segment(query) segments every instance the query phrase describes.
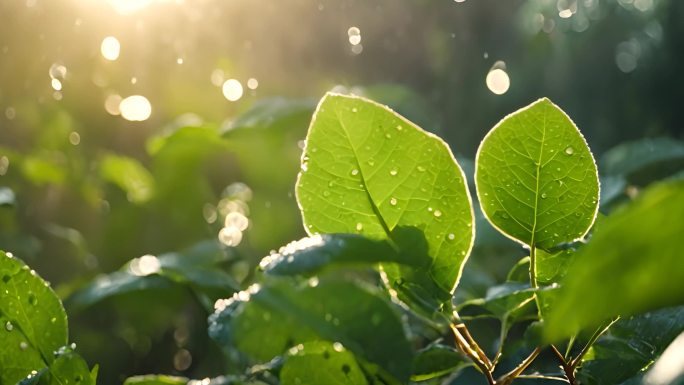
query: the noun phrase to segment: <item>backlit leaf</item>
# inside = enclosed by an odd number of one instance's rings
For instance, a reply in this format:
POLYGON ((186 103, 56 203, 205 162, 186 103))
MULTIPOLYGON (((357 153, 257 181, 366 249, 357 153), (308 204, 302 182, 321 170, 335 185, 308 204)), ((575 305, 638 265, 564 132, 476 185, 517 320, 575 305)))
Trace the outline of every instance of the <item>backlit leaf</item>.
POLYGON ((458 280, 473 242, 473 214, 464 176, 447 145, 440 139, 426 132, 384 106, 359 97, 328 94, 321 100, 310 126, 296 190, 306 229, 309 234, 328 233, 358 233, 374 239, 390 239, 397 244, 408 243, 395 231, 399 228, 416 228, 422 232, 432 261, 429 267, 421 271, 384 265, 390 284, 411 302, 423 302, 423 308, 435 308, 447 301, 458 280))
POLYGON ((586 234, 594 220, 598 207, 599 186, 596 165, 587 144, 575 125, 563 111, 547 99, 541 99, 506 117, 493 128, 481 143, 476 160, 476 187, 483 211, 490 222, 506 235, 523 244, 545 249, 581 238, 586 234))

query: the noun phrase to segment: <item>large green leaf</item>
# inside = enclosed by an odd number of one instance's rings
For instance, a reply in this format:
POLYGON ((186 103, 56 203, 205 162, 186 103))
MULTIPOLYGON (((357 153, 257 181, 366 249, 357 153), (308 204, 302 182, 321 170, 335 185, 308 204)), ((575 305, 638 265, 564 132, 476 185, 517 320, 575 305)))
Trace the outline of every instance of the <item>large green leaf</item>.
POLYGON ((398 245, 409 244, 396 230, 400 228, 416 228, 422 232, 432 261, 429 267, 418 273, 416 269, 406 269, 385 265, 390 284, 407 298, 418 297, 415 302, 426 302, 426 307, 433 308, 447 301, 458 280, 473 242, 473 213, 464 175, 444 142, 385 107, 365 99, 357 97, 328 94, 321 101, 310 126, 296 190, 306 229, 309 234, 328 233, 359 233, 375 239, 390 239, 398 245))
POLYGON ((314 384, 319 385, 367 385, 368 383, 362 370, 356 361, 353 354, 346 350, 342 345, 323 341, 316 341, 299 345, 291 349, 281 370, 279 377, 282 385, 314 384))
POLYGON ((599 164, 602 174, 624 177, 633 183, 644 184, 667 176, 681 170, 684 165, 684 143, 670 138, 646 138, 638 141, 623 143, 616 146, 605 152, 599 160, 599 164))
POLYGON ((307 285, 294 287, 286 283, 273 284, 262 287, 255 286, 246 292, 239 293, 231 299, 217 302, 217 312, 210 317, 210 335, 223 346, 230 345, 260 361, 265 361, 297 344, 321 338, 331 342, 337 342, 363 360, 377 366, 400 381, 405 381, 409 378, 413 353, 405 335, 404 327, 398 314, 387 301, 369 289, 350 282, 330 281, 314 281, 307 285))
POLYGON ((493 128, 481 143, 476 160, 476 181, 477 193, 484 213, 490 222, 506 235, 523 244, 545 249, 581 238, 586 234, 594 220, 598 207, 599 186, 596 165, 587 144, 575 125, 563 111, 547 99, 541 99, 506 117, 493 128))
POLYGON ((684 223, 680 218, 684 212, 684 180, 651 186, 634 201, 618 210, 604 220, 594 233, 589 243, 578 251, 569 269, 554 311, 549 320, 548 337, 557 338, 568 335, 578 329, 597 325, 605 319, 618 315, 630 315, 664 306, 684 304, 684 260, 681 255, 684 223))
MULTIPOLYGON (((36 350, 47 364, 52 362, 54 351, 67 344, 68 336, 66 314, 59 299, 51 288, 32 270, 17 259, 0 251, 0 314, 6 321, 2 326, 3 330, 0 334, 0 346, 7 346, 20 352, 20 343, 24 342, 26 346, 36 350), (15 337, 19 333, 24 334, 26 341, 17 341, 15 337)), ((0 373, 4 374, 6 369, 2 369, 11 362, 0 362, 0 373)), ((22 374, 22 379, 29 372, 22 374)))
POLYGON ((265 273, 275 275, 303 275, 315 273, 322 269, 336 265, 365 265, 382 262, 389 262, 400 263, 417 266, 428 261, 422 260, 412 255, 407 255, 394 247, 387 240, 374 240, 355 234, 324 234, 305 238, 291 243, 281 248, 278 252, 264 258, 259 265, 265 273))

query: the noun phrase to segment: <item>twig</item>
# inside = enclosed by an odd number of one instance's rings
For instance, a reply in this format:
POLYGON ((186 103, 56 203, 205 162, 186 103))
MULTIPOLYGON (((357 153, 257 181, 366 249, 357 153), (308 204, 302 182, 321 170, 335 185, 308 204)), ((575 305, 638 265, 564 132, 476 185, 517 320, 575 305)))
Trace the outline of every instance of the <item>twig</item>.
POLYGON ((551 349, 558 359, 560 366, 564 373, 568 381, 571 385, 575 385, 575 379, 574 374, 575 370, 571 365, 554 345, 550 345, 551 349))
POLYGON ((515 368, 500 378, 497 383, 504 385, 510 384, 514 379, 520 376, 525 369, 534 361, 541 351, 541 347, 536 347, 532 353, 515 368))
POLYGON ((587 343, 576 357, 570 361, 570 365, 573 370, 580 364, 582 359, 589 349, 598 339, 602 335, 616 322, 620 319, 617 317, 612 320, 604 327, 599 327, 590 338, 587 343))
POLYGON ((471 347, 466 338, 462 335, 457 326, 452 323, 450 327, 454 335, 456 344, 459 349, 467 356, 473 361, 480 371, 484 374, 488 381, 489 385, 497 385, 493 377, 489 367, 483 361, 477 352, 471 347))
POLYGON ((534 379, 542 379, 549 380, 562 381, 567 383, 568 381, 566 378, 549 375, 536 374, 524 375, 520 374, 517 378, 534 379))

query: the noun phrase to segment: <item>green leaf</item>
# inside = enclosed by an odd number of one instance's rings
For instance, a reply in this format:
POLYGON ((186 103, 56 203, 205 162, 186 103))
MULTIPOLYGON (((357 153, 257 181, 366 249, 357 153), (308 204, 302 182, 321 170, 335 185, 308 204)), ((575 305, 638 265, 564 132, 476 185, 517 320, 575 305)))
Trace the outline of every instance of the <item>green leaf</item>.
MULTIPOLYGON (((18 354, 20 350, 20 342, 25 342, 27 346, 33 348, 38 351, 46 363, 52 362, 54 351, 67 344, 68 336, 66 314, 58 297, 45 281, 27 266, 17 259, 0 251, 0 315, 6 320, 0 331, 0 346, 16 347, 18 354), (26 341, 18 341, 15 336, 21 332, 25 337, 26 341), (8 341, 7 345, 1 341, 8 341)), ((5 362, 0 362, 0 369, 9 364, 5 362)), ((28 372, 23 374, 21 378, 26 376, 28 372)), ((6 373, 2 369, 0 373, 6 373)))
POLYGON ((538 250, 536 256, 537 282, 542 285, 547 285, 560 282, 565 276, 569 265, 573 260, 575 251, 572 249, 564 249, 551 252, 547 252, 542 250, 538 250))
POLYGON ((62 385, 66 384, 83 385, 96 385, 97 370, 97 366, 91 371, 85 361, 77 354, 70 350, 71 348, 65 347, 50 366, 48 371, 41 376, 39 383, 43 385, 62 385))
POLYGON ((363 360, 376 365, 400 381, 408 380, 413 354, 404 332, 404 327, 398 314, 387 301, 371 290, 350 282, 322 282, 314 281, 309 285, 294 287, 289 284, 283 283, 260 287, 255 285, 247 291, 235 295, 232 299, 217 302, 217 311, 210 318, 210 335, 223 346, 230 345, 260 361, 268 360, 296 344, 321 338, 331 342, 337 342, 363 360))
POLYGON ((433 344, 417 352, 417 354, 414 360, 413 371, 411 378, 412 381, 423 381, 449 374, 459 369, 468 365, 468 361, 463 356, 463 355, 453 348, 448 346, 437 344, 433 344))
POLYGON ((583 137, 574 124, 563 111, 547 99, 541 99, 506 117, 493 128, 481 143, 476 159, 476 189, 483 211, 489 221, 505 235, 523 244, 543 249, 549 249, 556 245, 582 238, 590 228, 597 213, 599 189, 597 170, 591 153, 583 137))
POLYGON ((70 309, 78 309, 87 307, 113 296, 131 292, 156 289, 162 289, 170 287, 175 283, 183 285, 188 285, 208 294, 215 299, 238 290, 239 286, 231 275, 219 269, 217 265, 228 260, 230 256, 224 252, 216 241, 205 241, 180 252, 173 252, 162 254, 157 257, 149 256, 133 259, 119 270, 106 275, 100 276, 71 295, 65 302, 70 309), (142 258, 152 266, 140 270, 142 258))
POLYGON ((282 385, 316 384, 321 385, 367 385, 368 383, 363 372, 356 361, 354 355, 339 344, 335 344, 328 342, 316 341, 299 345, 291 349, 281 370, 279 377, 282 385))
POLYGON ((154 192, 154 179, 147 169, 135 159, 112 154, 108 154, 101 159, 100 168, 100 173, 103 179, 113 183, 126 192, 129 200, 135 203, 143 203, 149 200, 152 196, 154 192))
POLYGON ((489 287, 486 298, 477 299, 468 301, 462 304, 461 308, 472 306, 478 306, 485 309, 498 319, 503 320, 510 318, 517 318, 514 316, 522 314, 521 310, 534 299, 534 294, 535 290, 529 287, 528 283, 508 282, 497 286, 489 287))
POLYGON ((46 367, 46 364, 37 348, 30 344, 28 339, 25 334, 8 319, 4 316, 0 316, 0 351, 0 384, 14 384, 23 379, 30 373, 46 367))
POLYGON ((411 243, 402 240, 402 235, 394 233, 399 227, 416 228, 422 232, 432 261, 428 269, 420 270, 383 265, 392 286, 403 295, 405 300, 415 297, 411 302, 422 302, 430 311, 449 300, 473 243, 473 211, 464 176, 447 145, 442 140, 426 132, 387 108, 363 98, 331 94, 327 94, 321 101, 311 123, 302 160, 302 167, 296 187, 296 194, 308 234, 329 233, 359 233, 374 239, 389 239, 399 245, 411 243))
POLYGON ((579 329, 596 326, 604 320, 619 315, 635 314, 665 306, 684 304, 684 261, 681 257, 681 240, 684 233, 684 223, 677 214, 684 213, 684 180, 651 186, 643 192, 636 200, 616 211, 604 220, 593 234, 591 240, 576 253, 573 263, 569 268, 555 309, 549 320, 547 337, 554 339, 569 335, 579 329))
POLYGON ((313 274, 325 268, 337 265, 365 265, 383 262, 391 262, 417 266, 430 261, 427 257, 422 261, 412 255, 407 255, 398 251, 387 240, 374 240, 355 234, 325 234, 309 237, 293 242, 282 248, 278 252, 263 259, 260 264, 265 273, 273 275, 284 275, 313 274))
POLYGON ((609 333, 598 340, 593 346, 583 363, 578 375, 581 383, 589 385, 610 384, 617 384, 627 380, 651 366, 653 362, 684 329, 684 307, 663 309, 633 317, 622 319, 612 326, 609 333))
POLYGON ((600 159, 599 164, 602 174, 624 177, 633 183, 644 184, 654 180, 661 179, 684 168, 684 142, 668 138, 649 138, 631 142, 623 143, 606 151, 600 159))

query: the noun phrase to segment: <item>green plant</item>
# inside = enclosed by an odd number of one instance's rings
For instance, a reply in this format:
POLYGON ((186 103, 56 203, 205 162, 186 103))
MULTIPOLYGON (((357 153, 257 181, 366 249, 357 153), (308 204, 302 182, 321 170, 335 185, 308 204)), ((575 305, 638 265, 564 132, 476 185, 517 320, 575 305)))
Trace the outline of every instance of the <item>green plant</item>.
MULTIPOLYGON (((209 320, 209 334, 225 352, 230 374, 200 381, 170 376, 140 376, 127 379, 126 384, 398 384, 421 381, 462 383, 481 382, 503 385, 519 380, 549 380, 593 384, 639 383, 650 365, 684 329, 684 308, 674 306, 684 304, 684 264, 678 254, 683 223, 669 220, 671 214, 684 212, 684 183, 676 178, 647 188, 630 202, 619 207, 620 192, 604 196, 604 201, 617 208, 606 216, 598 214, 600 193, 597 166, 585 140, 566 114, 545 98, 504 118, 482 141, 474 166, 477 205, 472 202, 467 175, 444 142, 386 107, 360 97, 329 94, 320 101, 309 128, 295 191, 308 237, 291 243, 263 259, 252 285, 228 299, 218 299, 209 320), (523 245, 526 254, 513 267, 502 284, 488 283, 485 294, 475 288, 476 274, 464 268, 478 236, 488 233, 488 222, 503 235, 523 245), (479 221, 478 203, 486 220, 479 221)), ((0 385, 15 384, 33 370, 38 372, 22 381, 60 383, 96 381, 72 349, 65 349, 54 359, 52 352, 67 344, 65 312, 55 294, 15 259, 2 256, 0 263, 0 318, 16 332, 0 333, 3 349, 0 358, 0 385)), ((68 303, 85 307, 116 293, 174 284, 187 285, 202 305, 211 306, 212 293, 231 290, 238 285, 215 267, 228 258, 207 243, 185 252, 148 258, 151 265, 139 272, 141 259, 134 260, 122 270, 75 293, 68 303)), ((619 178, 626 181, 645 164, 632 163, 619 178)), ((120 159, 110 158, 108 167, 119 167, 120 159)))

